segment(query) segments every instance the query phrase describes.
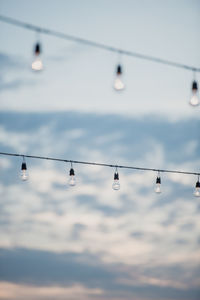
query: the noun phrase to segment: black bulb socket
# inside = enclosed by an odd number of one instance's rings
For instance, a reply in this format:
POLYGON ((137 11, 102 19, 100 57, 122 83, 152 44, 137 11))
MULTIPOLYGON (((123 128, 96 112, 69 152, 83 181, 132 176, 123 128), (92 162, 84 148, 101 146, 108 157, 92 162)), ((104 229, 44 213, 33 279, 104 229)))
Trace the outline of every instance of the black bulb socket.
POLYGON ((75 173, 73 168, 71 168, 69 174, 71 176, 75 176, 75 173))
POLYGON ((121 65, 118 65, 117 68, 117 75, 121 75, 122 73, 122 69, 121 65))
POLYGON ((119 180, 119 176, 118 172, 115 172, 114 175, 114 180, 119 180))
POLYGON ((162 178, 158 177, 156 179, 156 184, 161 184, 161 179, 162 178))
POLYGON ((196 188, 200 188, 200 184, 199 179, 196 183, 196 188))
POLYGON ((34 50, 35 54, 36 55, 40 55, 41 51, 41 45, 38 43, 36 43, 35 48, 35 52, 34 50))
POLYGON ((198 83, 195 81, 193 81, 192 86, 192 91, 195 92, 198 90, 198 83))
POLYGON ((27 167, 25 162, 23 162, 21 166, 21 169, 22 171, 27 170, 27 167))

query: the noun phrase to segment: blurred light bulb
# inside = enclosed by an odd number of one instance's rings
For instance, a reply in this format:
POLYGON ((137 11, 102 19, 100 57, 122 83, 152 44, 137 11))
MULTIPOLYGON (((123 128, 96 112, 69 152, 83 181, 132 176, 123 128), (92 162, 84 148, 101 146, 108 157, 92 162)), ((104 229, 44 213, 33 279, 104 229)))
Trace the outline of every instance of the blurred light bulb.
POLYGON ((21 180, 24 181, 28 180, 27 168, 26 163, 25 161, 22 162, 21 171, 21 180))
POLYGON ((35 59, 32 64, 32 69, 35 71, 39 71, 43 69, 43 65, 41 60, 39 56, 38 58, 36 55, 35 59))
POLYGON ((114 82, 114 86, 115 90, 120 91, 118 90, 123 90, 125 86, 121 79, 121 76, 119 75, 118 74, 114 82))
POLYGON ((113 190, 119 190, 120 189, 119 176, 118 172, 116 171, 114 174, 114 180, 112 186, 113 190))
POLYGON ((189 103, 193 106, 198 106, 200 104, 200 100, 198 94, 198 85, 196 81, 193 81, 192 86, 192 96, 189 103))
POLYGON ((194 196, 199 197, 200 197, 200 183, 198 178, 198 182, 197 180, 195 189, 194 193, 194 196))
POLYGON ((69 174, 70 178, 69 179, 69 185, 71 186, 75 186, 76 184, 75 173, 73 168, 71 168, 69 174))
POLYGON ((35 58, 32 64, 32 69, 36 71, 39 71, 43 69, 43 64, 40 57, 41 51, 41 47, 39 43, 38 42, 35 46, 35 48, 34 52, 35 58))
POLYGON ((161 179, 159 175, 158 175, 156 179, 155 193, 159 194, 160 192, 161 194, 161 179))
POLYGON ((123 90, 125 87, 124 82, 123 84, 121 77, 122 79, 122 69, 121 65, 118 65, 117 68, 115 81, 114 82, 114 86, 115 90, 120 91, 118 90, 123 90))

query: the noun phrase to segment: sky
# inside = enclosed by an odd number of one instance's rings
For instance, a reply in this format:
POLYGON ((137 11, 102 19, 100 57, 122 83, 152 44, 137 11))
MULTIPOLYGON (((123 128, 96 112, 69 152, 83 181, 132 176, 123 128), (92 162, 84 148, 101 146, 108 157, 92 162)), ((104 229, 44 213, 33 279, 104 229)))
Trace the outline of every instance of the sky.
MULTIPOLYGON (((56 162, 27 159, 29 178, 28 182, 21 182, 20 177, 21 158, 0 156, 0 300, 44 300, 48 299, 119 300, 196 300, 200 298, 200 200, 192 195, 197 178, 193 176, 177 174, 162 174, 162 192, 159 196, 154 193, 156 173, 125 170, 119 170, 121 191, 112 191, 113 169, 78 164, 74 166, 77 182, 75 188, 68 185, 69 164, 56 162)), ((175 169, 199 172, 200 159, 199 108, 188 105, 194 74, 190 71, 116 54, 48 36, 40 35, 44 70, 39 73, 32 72, 30 65, 33 59, 33 48, 39 37, 33 32, 0 22, 0 152, 6 152, 57 157, 69 159, 154 168, 175 169), (124 91, 117 93, 113 88, 116 65, 120 62, 123 67, 123 79, 126 87, 124 91)), ((104 1, 79 0, 73 1, 22 1, 0 0, 0 14, 30 23, 113 46, 194 66, 200 67, 200 43, 198 39, 200 24, 200 2, 180 0, 104 1)), ((198 83, 200 75, 195 74, 198 83)))

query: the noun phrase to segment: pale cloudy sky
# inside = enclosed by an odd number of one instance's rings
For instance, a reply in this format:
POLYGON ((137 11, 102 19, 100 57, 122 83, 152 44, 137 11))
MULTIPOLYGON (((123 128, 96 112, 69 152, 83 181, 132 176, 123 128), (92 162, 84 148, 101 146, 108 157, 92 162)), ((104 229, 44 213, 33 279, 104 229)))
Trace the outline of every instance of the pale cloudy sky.
MULTIPOLYGON (((196 300, 200 298, 200 255, 199 251, 200 235, 200 200, 193 197, 193 188, 196 181, 196 176, 174 175, 162 175, 162 195, 156 196, 153 191, 156 173, 120 171, 121 190, 117 192, 111 189, 114 169, 76 165, 77 186, 71 189, 67 186, 69 164, 28 160, 29 181, 25 183, 19 180, 20 159, 0 157, 0 300, 73 299, 94 300, 99 299, 156 300, 196 300)), ((30 69, 33 46, 37 38, 34 33, 0 22, 0 151, 15 152, 83 160, 161 168, 172 168, 199 172, 200 159, 199 108, 193 108, 188 105, 193 74, 188 71, 122 56, 126 90, 118 95, 112 88, 115 67, 118 62, 118 55, 42 35, 40 39, 43 47, 44 72, 35 75, 30 69)), ((91 1, 0 1, 1 14, 42 26, 122 48, 199 67, 200 57, 200 45, 198 38, 200 23, 200 1, 194 1, 91 1)))
MULTIPOLYGON (((188 106, 191 82, 193 78, 192 72, 161 65, 128 57, 121 58, 124 69, 124 80, 126 84, 126 89, 122 95, 116 95, 112 88, 115 67, 118 62, 118 55, 104 51, 42 35, 40 38, 42 43, 45 72, 36 75, 31 73, 29 68, 32 58, 32 49, 37 37, 35 33, 1 23, 1 52, 7 55, 11 65, 14 61, 19 67, 17 72, 12 68, 4 70, 5 75, 4 84, 15 83, 18 87, 18 92, 13 94, 11 89, 5 90, 1 97, 1 107, 5 110, 11 109, 23 111, 74 110, 108 113, 121 113, 135 116, 152 113, 180 117, 185 116, 198 117, 198 113, 188 106)), ((198 28, 200 28, 200 20, 199 15, 200 5, 199 1, 152 1, 97 1, 41 1, 1 1, 1 13, 28 22, 96 41, 150 55, 199 67, 200 55, 200 47, 198 39, 198 28)))

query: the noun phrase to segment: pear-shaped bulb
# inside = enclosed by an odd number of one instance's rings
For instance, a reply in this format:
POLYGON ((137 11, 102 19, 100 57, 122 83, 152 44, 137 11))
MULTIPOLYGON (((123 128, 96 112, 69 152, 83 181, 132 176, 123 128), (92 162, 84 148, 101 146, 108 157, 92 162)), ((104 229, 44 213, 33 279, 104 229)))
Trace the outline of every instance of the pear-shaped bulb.
POLYGON ((75 186, 76 184, 76 182, 75 175, 70 175, 69 182, 70 187, 71 186, 75 186))
POLYGON ((196 197, 200 197, 200 188, 198 186, 196 189, 195 187, 194 196, 196 197))
POLYGON ((115 90, 119 91, 124 89, 125 87, 125 85, 122 80, 121 75, 117 75, 115 81, 114 82, 114 86, 115 90))
POLYGON ((161 192, 161 179, 159 173, 158 174, 158 175, 156 179, 156 183, 155 187, 154 191, 155 189, 155 193, 160 194, 161 192))
POLYGON ((114 86, 115 90, 119 91, 124 89, 125 87, 125 86, 122 80, 122 67, 119 63, 119 65, 117 65, 116 72, 116 77, 114 82, 114 86))
POLYGON ((114 180, 113 184, 112 185, 113 190, 119 190, 120 189, 120 185, 119 180, 114 180))
POLYGON ((156 184, 155 189, 155 193, 159 194, 160 192, 161 194, 161 184, 157 183, 159 184, 156 184))
POLYGON ((38 54, 37 56, 36 54, 34 61, 32 63, 32 69, 35 71, 41 71, 43 68, 43 64, 41 59, 38 54))
POLYGON ((190 99, 190 105, 194 106, 198 106, 200 103, 200 101, 198 93, 198 85, 197 81, 194 80, 192 84, 192 95, 190 99))

